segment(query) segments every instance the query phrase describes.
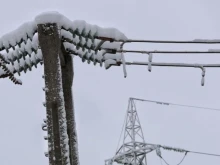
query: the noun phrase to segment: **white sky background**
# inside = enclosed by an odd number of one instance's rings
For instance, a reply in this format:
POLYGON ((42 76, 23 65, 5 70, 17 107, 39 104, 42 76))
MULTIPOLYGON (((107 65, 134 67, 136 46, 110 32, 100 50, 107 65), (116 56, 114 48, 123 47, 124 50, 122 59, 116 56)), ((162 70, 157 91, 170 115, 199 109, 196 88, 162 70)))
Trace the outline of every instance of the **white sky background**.
MULTIPOLYGON (((136 66, 128 67, 128 78, 123 79, 122 67, 115 67, 108 70, 84 63, 76 56, 74 63, 75 74, 74 83, 74 96, 79 144, 80 160, 81 165, 103 165, 105 159, 113 156, 117 145, 127 106, 127 101, 130 96, 148 99, 160 100, 170 102, 220 108, 219 96, 220 69, 207 69, 205 86, 201 88, 201 70, 197 69, 163 68, 153 67, 151 73, 147 72, 147 67, 136 66)), ((8 0, 1 3, 0 18, 1 23, 0 36, 13 30, 26 21, 33 20, 36 15, 45 11, 58 11, 73 20, 80 19, 102 26, 115 27, 122 31, 130 38, 142 39, 187 40, 198 38, 220 39, 219 0, 119 0, 103 1, 99 0, 87 1, 80 0, 76 1, 70 0, 40 0, 36 1, 24 0, 14 1, 8 0)), ((1 165, 21 164, 26 165, 48 165, 48 159, 44 157, 44 153, 46 144, 43 139, 44 134, 40 127, 45 115, 45 109, 42 105, 44 94, 42 90, 44 83, 42 78, 43 68, 39 68, 22 75, 23 86, 16 86, 7 79, 2 79, 0 83, 1 87, 0 148, 1 165)), ((220 113, 216 112, 187 108, 167 107, 146 103, 137 103, 138 110, 146 141, 152 143, 156 143, 198 151, 216 153, 220 154, 220 128, 220 113)), ((155 55, 152 61, 169 62, 185 62, 220 63, 220 55, 155 55)), ((168 50, 173 49, 184 50, 189 49, 194 50, 198 49, 203 50, 210 48, 218 48, 218 46, 190 45, 172 45, 134 44, 125 46, 129 49, 141 49, 150 50, 159 49, 168 50)), ((198 164, 203 165, 216 165, 220 163, 220 158, 189 154, 182 165, 198 164)), ((182 157, 180 154, 163 152, 165 159, 173 165, 179 162, 182 157)), ((148 157, 149 165, 160 165, 159 159, 153 151, 148 157)), ((126 54, 128 60, 148 60, 146 55, 126 54)))

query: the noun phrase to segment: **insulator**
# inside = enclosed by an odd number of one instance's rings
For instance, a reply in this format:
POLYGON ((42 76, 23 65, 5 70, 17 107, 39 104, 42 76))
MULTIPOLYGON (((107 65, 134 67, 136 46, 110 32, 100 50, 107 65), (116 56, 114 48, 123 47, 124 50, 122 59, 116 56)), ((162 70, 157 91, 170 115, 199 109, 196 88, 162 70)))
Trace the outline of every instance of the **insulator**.
POLYGON ((49 156, 48 152, 44 152, 45 157, 48 157, 49 156))
POLYGON ((46 102, 43 102, 43 106, 46 107, 46 102))
POLYGON ((47 125, 46 124, 42 124, 42 129, 43 131, 47 131, 47 125))
POLYGON ((43 87, 43 89, 42 87, 43 91, 47 92, 48 90, 48 88, 43 87))
POLYGON ((45 77, 45 75, 42 75, 43 80, 45 77))
POLYGON ((44 136, 44 139, 47 140, 48 140, 48 136, 44 136))

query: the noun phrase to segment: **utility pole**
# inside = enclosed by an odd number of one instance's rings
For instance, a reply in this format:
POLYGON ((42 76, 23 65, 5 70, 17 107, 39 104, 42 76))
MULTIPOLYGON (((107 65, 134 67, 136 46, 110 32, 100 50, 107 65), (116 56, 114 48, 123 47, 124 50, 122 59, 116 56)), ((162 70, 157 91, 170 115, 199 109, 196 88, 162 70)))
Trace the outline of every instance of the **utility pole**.
POLYGON ((64 61, 65 65, 61 65, 62 71, 62 77, 63 89, 65 105, 66 114, 67 126, 67 132, 69 139, 69 151, 70 161, 71 165, 78 165, 79 161, 78 153, 77 136, 76 126, 74 110, 73 96, 72 87, 74 75, 73 64, 73 57, 69 54, 65 52, 63 45, 61 45, 62 54, 64 57, 64 61))
POLYGON ((73 64, 72 57, 64 52, 62 48, 60 35, 59 31, 59 27, 55 24, 45 24, 43 25, 38 25, 39 41, 40 46, 42 51, 44 64, 45 82, 46 101, 47 113, 48 142, 49 152, 48 150, 49 161, 51 165, 64 165, 69 163, 72 165, 76 165, 78 162, 78 154, 76 150, 77 146, 74 113, 72 92, 73 72, 73 64), (67 136, 65 133, 66 130, 67 136))

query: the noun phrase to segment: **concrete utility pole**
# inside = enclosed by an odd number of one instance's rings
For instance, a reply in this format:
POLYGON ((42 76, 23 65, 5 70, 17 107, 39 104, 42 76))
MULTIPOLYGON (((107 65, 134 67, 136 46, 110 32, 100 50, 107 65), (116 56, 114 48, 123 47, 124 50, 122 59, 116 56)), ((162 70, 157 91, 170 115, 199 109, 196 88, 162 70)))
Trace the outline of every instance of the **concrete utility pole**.
POLYGON ((75 123, 73 101, 72 93, 73 73, 73 64, 72 57, 66 53, 62 47, 60 34, 59 31, 59 27, 55 24, 45 24, 43 25, 38 25, 39 43, 42 51, 44 64, 44 68, 46 91, 45 89, 46 95, 47 121, 48 135, 48 142, 49 152, 48 150, 49 161, 51 165, 65 165, 67 159, 63 153, 63 149, 65 148, 65 143, 61 139, 62 133, 62 129, 61 123, 64 122, 62 116, 61 111, 64 104, 65 109, 67 124, 67 131, 69 142, 69 159, 71 165, 78 165, 78 154, 77 147, 75 123))
POLYGON ((62 77, 63 87, 65 106, 66 113, 67 127, 67 131, 69 139, 69 143, 70 159, 71 165, 78 165, 79 161, 78 158, 77 135, 74 110, 73 98, 72 87, 74 74, 73 65, 73 57, 65 52, 65 51, 62 44, 62 54, 64 55, 65 65, 62 65, 62 77))

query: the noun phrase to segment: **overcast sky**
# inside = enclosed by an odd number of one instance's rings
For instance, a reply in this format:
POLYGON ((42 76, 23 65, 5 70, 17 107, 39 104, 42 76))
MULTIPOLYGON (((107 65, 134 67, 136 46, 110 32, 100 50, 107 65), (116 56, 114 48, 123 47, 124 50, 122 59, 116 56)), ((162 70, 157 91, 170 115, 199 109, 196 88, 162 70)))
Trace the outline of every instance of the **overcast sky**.
MULTIPOLYGON (((151 73, 147 72, 147 67, 141 66, 127 67, 128 75, 127 79, 123 78, 122 67, 115 67, 108 70, 82 62, 77 56, 74 60, 75 75, 73 87, 79 145, 80 161, 81 165, 104 165, 104 160, 113 156, 116 149, 127 106, 129 96, 178 103, 219 108, 220 104, 219 86, 220 82, 220 69, 208 69, 204 88, 200 86, 201 76, 201 70, 197 69, 163 68, 153 67, 151 73)), ((111 0, 107 1, 99 0, 80 0, 76 1, 70 0, 40 0, 36 1, 26 0, 12 1, 14 0, 1 1, 0 19, 1 23, 0 30, 1 35, 13 30, 26 21, 33 20, 36 15, 45 11, 58 11, 72 20, 79 19, 101 26, 117 28, 125 33, 128 38, 137 39, 191 40, 197 38, 220 39, 219 0, 111 0)), ((41 105, 45 98, 42 89, 44 82, 41 78, 44 69, 41 67, 21 76, 23 86, 16 86, 6 78, 0 81, 1 89, 0 150, 1 165, 48 165, 48 159, 44 157, 47 145, 43 139, 44 133, 41 129, 41 124, 45 116, 45 108, 41 105)), ((220 154, 220 113, 212 111, 198 110, 190 108, 168 107, 146 103, 137 103, 138 111, 145 137, 147 142, 185 148, 189 150, 216 153, 220 154)), ((220 55, 178 55, 155 55, 152 61, 165 62, 212 63, 220 63, 220 55)), ((209 48, 218 48, 218 46, 191 45, 137 44, 125 45, 126 49, 163 50, 205 50, 209 48)), ((220 158, 189 154, 182 165, 198 164, 203 165, 219 165, 220 158)), ((172 165, 178 164, 183 155, 174 153, 162 152, 166 160, 172 165)), ((147 61, 147 55, 126 54, 126 60, 147 61)), ((148 165, 160 165, 160 160, 153 151, 148 157, 148 165)))

